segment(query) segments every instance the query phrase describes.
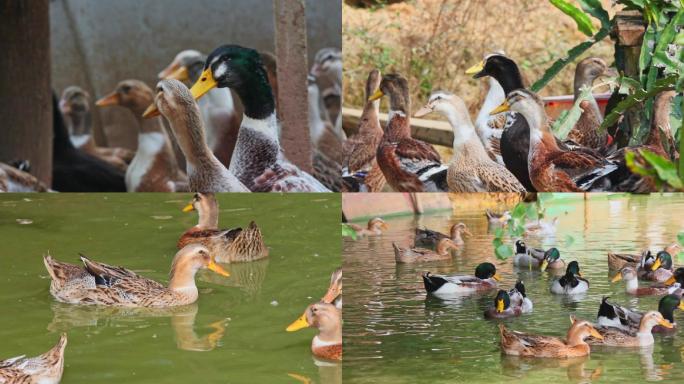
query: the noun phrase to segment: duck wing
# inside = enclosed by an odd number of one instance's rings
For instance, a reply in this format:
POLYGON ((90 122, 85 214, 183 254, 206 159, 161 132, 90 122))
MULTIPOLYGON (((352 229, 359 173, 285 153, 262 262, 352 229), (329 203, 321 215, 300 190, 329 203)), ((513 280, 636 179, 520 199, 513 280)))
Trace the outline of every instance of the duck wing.
POLYGON ((426 229, 415 228, 415 237, 416 235, 415 242, 418 243, 425 243, 436 244, 440 240, 444 238, 448 238, 450 237, 442 233, 424 228, 426 229))
POLYGON ((104 287, 109 288, 116 287, 120 289, 125 288, 142 287, 150 289, 166 289, 163 285, 157 282, 141 276, 132 271, 122 267, 118 267, 93 261, 81 254, 81 259, 85 267, 86 271, 94 277, 98 288, 104 287))

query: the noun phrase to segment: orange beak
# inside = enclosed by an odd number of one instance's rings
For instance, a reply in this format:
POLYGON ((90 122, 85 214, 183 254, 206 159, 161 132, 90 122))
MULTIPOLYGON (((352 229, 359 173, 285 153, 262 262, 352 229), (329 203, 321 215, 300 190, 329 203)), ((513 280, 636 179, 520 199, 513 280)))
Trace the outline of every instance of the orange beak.
POLYGON ((95 105, 99 107, 103 107, 116 105, 120 105, 120 100, 119 96, 117 92, 113 92, 96 101, 95 105))

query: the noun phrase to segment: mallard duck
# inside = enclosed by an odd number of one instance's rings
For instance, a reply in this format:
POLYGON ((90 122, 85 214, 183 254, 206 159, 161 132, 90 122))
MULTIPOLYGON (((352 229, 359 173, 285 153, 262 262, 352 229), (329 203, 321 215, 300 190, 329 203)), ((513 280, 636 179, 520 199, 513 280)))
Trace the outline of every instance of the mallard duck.
POLYGON ((253 220, 246 229, 239 228, 225 229, 218 229, 218 215, 219 209, 217 200, 213 193, 196 193, 191 202, 182 210, 186 212, 197 211, 199 218, 198 224, 184 232, 179 239, 177 246, 179 250, 189 244, 199 243, 208 248, 215 261, 225 263, 254 261, 268 257, 269 252, 264 242, 261 231, 253 220))
POLYGON ((29 384, 33 383, 42 384, 56 384, 60 382, 63 374, 64 364, 64 351, 67 344, 67 336, 64 332, 55 346, 47 352, 35 357, 28 358, 24 355, 19 356, 0 361, 0 383, 7 384, 20 384, 24 383, 29 384))
POLYGON ((660 282, 664 282, 670 279, 673 274, 674 268, 671 255, 665 251, 659 251, 652 265, 639 277, 645 280, 660 282))
POLYGON ((533 309, 533 305, 530 299, 526 297, 524 285, 521 281, 518 281, 515 287, 508 292, 500 289, 494 299, 494 305, 486 310, 484 313, 484 317, 490 319, 499 319, 519 316, 524 313, 530 313, 533 309))
MULTIPOLYGON (((673 273, 673 275, 664 283, 668 286, 672 286, 678 283, 680 285, 675 289, 681 289, 684 285, 684 267, 681 267, 676 269, 673 273)), ((678 295, 678 296, 682 297, 682 291, 680 291, 678 295)))
POLYGON ((507 101, 491 113, 496 113, 511 110, 522 115, 528 123, 530 130, 528 157, 529 178, 536 190, 540 192, 579 192, 606 189, 607 176, 618 168, 618 164, 605 159, 590 151, 578 150, 572 151, 561 148, 549 128, 549 124, 542 101, 539 96, 525 89, 519 89, 508 94, 507 101))
POLYGON ((449 188, 446 180, 448 166, 442 164, 439 154, 431 145, 411 137, 410 118, 410 99, 407 79, 397 74, 388 74, 383 76, 378 91, 370 97, 368 101, 378 100, 385 95, 389 95, 390 103, 389 118, 382 138, 377 150, 377 161, 388 183, 396 192, 446 192, 449 188))
POLYGON ((418 118, 434 112, 446 117, 451 125, 454 132, 453 155, 448 167, 447 181, 450 192, 525 192, 525 189, 515 176, 502 165, 491 159, 477 134, 469 116, 467 108, 462 99, 455 95, 445 91, 436 91, 431 93, 428 103, 414 114, 418 118))
POLYGON ((557 270, 565 267, 565 262, 560 257, 560 251, 556 248, 551 248, 545 251, 543 249, 535 248, 527 248, 523 240, 517 240, 515 244, 516 250, 514 258, 514 265, 525 268, 538 268, 543 271, 547 269, 557 270))
POLYGON ((13 166, 0 162, 0 192, 11 192, 15 193, 24 192, 45 192, 49 191, 49 188, 30 173, 20 170, 13 166))
POLYGON ((137 151, 126 172, 126 187, 129 192, 172 192, 185 190, 186 176, 179 170, 175 155, 172 149, 171 143, 160 119, 144 119, 142 115, 146 108, 154 99, 154 93, 146 84, 138 80, 126 80, 119 82, 115 90, 97 101, 95 105, 99 107, 120 106, 129 109, 137 120, 139 130, 137 151))
POLYGON ((435 247, 441 239, 451 239, 455 246, 460 246, 464 244, 463 235, 472 236, 472 234, 464 223, 456 223, 451 226, 450 235, 445 234, 425 228, 424 229, 416 228, 415 231, 415 237, 414 244, 435 247))
POLYGON ((596 329, 602 337, 598 340, 589 339, 588 342, 593 345, 601 345, 617 347, 644 347, 653 345, 654 341, 652 330, 654 326, 661 326, 669 329, 674 327, 670 322, 663 318, 663 315, 657 311, 648 311, 641 317, 638 328, 636 332, 627 331, 619 328, 611 327, 597 327, 596 329))
POLYGON ((485 214, 490 225, 503 225, 507 224, 512 217, 509 211, 504 211, 501 213, 494 212, 486 208, 485 214))
POLYGON ((451 259, 450 249, 458 249, 459 247, 455 242, 448 238, 441 238, 437 243, 435 251, 423 248, 401 248, 394 242, 392 243, 394 250, 396 263, 406 263, 425 262, 445 260, 451 259))
POLYGON ((569 295, 587 292, 589 288, 589 281, 581 277, 579 265, 577 261, 572 261, 567 266, 565 275, 553 281, 550 289, 551 293, 569 295))
MULTIPOLYGON (((604 327, 612 327, 631 332, 637 332, 644 313, 615 304, 607 302, 608 297, 603 297, 597 317, 597 324, 604 327)), ((667 332, 676 328, 676 323, 673 315, 675 309, 684 310, 684 302, 676 295, 669 294, 661 298, 659 302, 658 311, 662 316, 666 320, 674 327, 671 328, 656 326, 651 331, 656 333, 667 332)))
POLYGON ((591 336, 600 340, 602 337, 592 325, 591 323, 585 320, 579 320, 572 316, 570 316, 572 324, 568 331, 565 340, 555 337, 529 334, 515 331, 509 331, 503 324, 499 324, 502 351, 504 354, 524 357, 561 358, 568 358, 586 356, 590 354, 590 347, 584 340, 591 336))
POLYGON ((44 257, 44 263, 51 277, 50 292, 56 300, 71 304, 99 305, 131 307, 168 307, 189 304, 196 301, 199 293, 194 280, 196 272, 200 269, 208 269, 224 276, 229 276, 228 272, 214 262, 207 248, 198 244, 191 244, 177 252, 172 263, 169 283, 167 287, 157 282, 141 276, 127 269, 93 261, 81 255, 83 267, 57 261, 48 255, 44 257))
MULTIPOLYGON (((162 80, 157 85, 156 96, 153 104, 147 110, 154 111, 158 109, 167 120, 176 139, 185 156, 189 185, 191 191, 210 192, 249 192, 245 185, 219 161, 208 147, 204 137, 204 132, 198 107, 189 89, 177 80, 162 80)), ((146 111, 144 117, 152 116, 146 111)))
MULTIPOLYGON (((316 79, 316 83, 321 91, 321 98, 326 109, 325 112, 331 122, 336 121, 341 111, 342 79, 343 67, 342 52, 339 48, 329 47, 319 49, 314 58, 314 62, 309 73, 316 79)), ((335 132, 342 138, 344 138, 341 129, 340 132, 335 132)))
POLYGON ((388 230, 389 226, 382 218, 376 217, 369 220, 366 229, 356 224, 351 223, 347 224, 356 232, 356 235, 360 237, 369 236, 381 235, 383 230, 388 230))
POLYGON ((560 257, 560 253, 558 249, 554 247, 546 251, 543 258, 540 268, 541 271, 544 271, 548 269, 553 270, 557 270, 561 269, 565 267, 565 263, 560 257))
POLYGON ((308 327, 318 328, 319 332, 312 340, 311 349, 313 355, 319 358, 338 361, 342 360, 342 334, 341 311, 331 304, 325 303, 315 303, 308 306, 304 315, 291 324, 285 329, 289 332, 293 332, 308 327))
MULTIPOLYGON (((228 167, 230 163, 231 156, 234 149, 241 120, 241 116, 237 112, 230 89, 216 88, 211 90, 202 98, 197 100, 204 129, 207 145, 221 163, 228 167)), ((178 53, 169 65, 157 75, 160 80, 173 79, 194 84, 203 72, 206 56, 195 50, 185 50, 178 53)))
POLYGON ((428 293, 437 295, 444 294, 469 294, 477 292, 496 288, 500 277, 496 272, 496 268, 492 263, 486 262, 480 264, 476 267, 474 276, 466 275, 454 275, 450 276, 440 275, 434 275, 428 272, 422 275, 425 289, 428 293))
POLYGON ((385 178, 377 162, 376 156, 378 147, 383 135, 383 131, 379 119, 379 111, 380 99, 369 100, 378 88, 382 77, 379 70, 375 69, 369 73, 366 85, 366 102, 359 122, 358 133, 344 142, 343 147, 344 160, 342 170, 346 191, 351 192, 381 192, 386 183, 385 178))
POLYGON ((613 283, 621 280, 625 280, 626 293, 637 296, 658 295, 668 294, 668 287, 660 287, 656 286, 648 287, 639 287, 637 272, 631 267, 627 266, 615 275, 611 281, 613 283))
POLYGON ((68 130, 72 144, 78 149, 98 158, 125 172, 135 153, 129 149, 121 148, 110 148, 97 146, 91 131, 90 118, 90 96, 86 91, 77 86, 69 86, 63 92, 59 104, 61 112, 69 122, 68 130))
POLYGON ((533 311, 533 304, 531 300, 527 296, 525 287, 523 281, 518 280, 513 288, 510 289, 508 293, 511 301, 511 305, 516 306, 520 306, 522 309, 522 313, 529 313, 533 311))
POLYGON ((341 171, 341 163, 343 159, 342 149, 343 141, 334 131, 331 123, 321 117, 319 89, 313 77, 309 76, 308 93, 308 115, 310 135, 311 141, 313 145, 313 156, 312 158, 314 171, 313 176, 320 181, 329 189, 335 192, 339 192, 342 186, 341 171))
MULTIPOLYGON (((280 148, 273 93, 259 53, 255 50, 235 45, 225 45, 214 50, 208 57, 201 76, 189 91, 196 100, 214 88, 229 88, 237 94, 244 107, 244 114, 229 169, 248 189, 254 192, 280 191, 285 192, 330 192, 320 182, 285 159, 280 148)), ((149 117, 157 113, 151 105, 147 113, 149 117)))

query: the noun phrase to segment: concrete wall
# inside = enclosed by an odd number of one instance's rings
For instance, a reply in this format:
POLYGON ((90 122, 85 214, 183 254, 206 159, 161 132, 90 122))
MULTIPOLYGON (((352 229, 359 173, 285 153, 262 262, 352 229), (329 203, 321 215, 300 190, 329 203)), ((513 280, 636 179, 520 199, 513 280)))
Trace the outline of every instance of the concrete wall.
MULTIPOLYGON (((233 43, 251 47, 260 50, 274 51, 273 0, 125 0, 108 1, 92 0, 52 0, 50 6, 52 65, 52 85, 60 93, 67 85, 78 85, 89 91, 93 100, 111 91, 119 81, 128 78, 136 78, 144 81, 153 88, 156 84, 156 74, 170 62, 177 52, 191 48, 207 53, 219 45, 233 43)), ((307 0, 308 55, 311 62, 317 50, 328 46, 341 47, 341 0, 307 0)), ((137 134, 131 114, 121 108, 108 108, 94 112, 93 121, 97 127, 102 126, 110 145, 134 148, 137 143, 137 134)))

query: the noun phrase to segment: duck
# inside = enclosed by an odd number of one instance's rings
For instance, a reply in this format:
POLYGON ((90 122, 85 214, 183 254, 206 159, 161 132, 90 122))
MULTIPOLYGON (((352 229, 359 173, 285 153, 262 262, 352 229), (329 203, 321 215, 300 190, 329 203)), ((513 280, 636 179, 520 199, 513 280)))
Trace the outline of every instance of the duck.
POLYGON ((545 220, 540 217, 540 218, 524 224, 524 230, 526 235, 538 235, 536 236, 552 235, 556 233, 558 221, 557 216, 550 220, 545 220))
MULTIPOLYGON (((246 188, 254 192, 331 192, 310 174, 301 170, 285 158, 280 148, 274 98, 259 51, 236 45, 225 45, 217 48, 209 54, 201 75, 190 91, 194 99, 198 100, 213 88, 229 88, 237 94, 244 108, 244 112, 235 147, 232 156, 229 169, 246 188)), ((151 105, 147 113, 149 117, 157 113, 151 105)))
POLYGON ((447 260, 451 259, 451 255, 449 251, 452 249, 458 249, 459 247, 455 242, 448 238, 441 238, 437 243, 435 251, 424 248, 404 248, 400 247, 394 242, 392 243, 394 250, 396 263, 406 263, 425 262, 447 260))
POLYGON ((589 287, 589 281, 581 277, 579 263, 576 261, 572 261, 567 266, 565 275, 552 281, 550 291, 555 294, 570 295, 583 293, 588 291, 589 287))
MULTIPOLYGON (((230 90, 225 88, 213 88, 205 96, 197 101, 199 108, 205 134, 207 145, 219 161, 227 168, 230 164, 230 159, 236 143, 237 136, 241 121, 241 116, 237 110, 230 90)), ((197 50, 189 49, 178 53, 167 67, 162 70, 158 75, 159 80, 173 79, 194 84, 203 72, 206 56, 197 50)))
POLYGON ((319 103, 320 101, 320 92, 314 78, 310 76, 308 87, 308 117, 311 140, 313 146, 312 163, 314 171, 313 176, 329 189, 334 192, 338 192, 342 189, 341 169, 343 140, 334 132, 332 124, 328 120, 324 120, 321 116, 319 103))
POLYGON ((449 192, 468 193, 479 192, 526 192, 525 188, 511 172, 504 166, 498 163, 489 156, 470 119, 466 105, 461 98, 447 91, 432 91, 427 104, 417 111, 414 116, 419 117, 435 112, 447 118, 453 130, 454 135, 453 148, 453 156, 448 167, 447 181, 449 188, 449 192))
POLYGON ((11 165, 0 162, 0 192, 22 193, 23 192, 47 192, 51 190, 48 187, 34 176, 11 165))
POLYGON ((523 240, 519 239, 515 244, 516 252, 514 256, 514 265, 519 267, 528 268, 538 268, 543 271, 547 269, 555 270, 565 268, 565 262, 560 257, 560 251, 556 248, 551 248, 545 251, 545 250, 537 248, 528 248, 523 240))
MULTIPOLYGON (((489 113, 505 101, 506 96, 500 83, 494 77, 487 77, 488 86, 488 90, 482 105, 475 120, 475 127, 479 137, 490 158, 505 167, 501 154, 500 141, 506 121, 506 114, 501 114, 493 116, 489 113)), ((471 68, 471 72, 475 70, 471 68)))
POLYGON ((568 331, 565 339, 549 336, 537 335, 508 330, 503 323, 499 324, 502 352, 507 355, 511 355, 525 357, 548 358, 570 358, 590 355, 590 346, 584 340, 591 336, 600 340, 603 336, 599 333, 589 321, 577 319, 575 316, 570 316, 572 324, 568 331))
POLYGON ((528 124, 530 131, 529 149, 527 162, 530 180, 538 192, 581 192, 607 189, 608 176, 619 167, 616 163, 608 160, 591 151, 578 150, 572 151, 560 147, 556 139, 550 131, 548 119, 545 112, 542 100, 534 93, 524 89, 519 89, 508 94, 506 102, 492 112, 497 113, 504 111, 512 110, 524 117, 528 124))
POLYGON ((135 153, 127 148, 110 148, 97 146, 91 131, 90 118, 90 96, 86 91, 77 86, 68 86, 63 92, 59 104, 60 110, 69 123, 68 130, 72 144, 78 149, 83 151, 108 163, 120 170, 125 172, 135 153))
POLYGON ((511 301, 511 305, 516 306, 520 306, 522 309, 522 313, 529 313, 533 311, 533 304, 531 300, 527 297, 525 288, 523 280, 517 280, 517 281, 513 288, 510 289, 508 293, 511 301))
POLYGON ((512 217, 509 211, 504 211, 500 213, 494 212, 486 208, 485 215, 490 225, 506 225, 512 217))
MULTIPOLYGON (((321 91, 321 99, 325 107, 325 114, 329 120, 333 122, 337 121, 341 113, 342 76, 343 68, 342 52, 339 48, 333 47, 323 47, 315 55, 313 64, 310 71, 310 75, 315 78, 316 83, 321 91)), ((344 132, 340 128, 336 134, 342 139, 344 139, 344 132)))
POLYGON ((369 220, 366 229, 356 224, 350 223, 348 224, 355 232, 358 237, 371 236, 376 236, 381 235, 383 230, 388 230, 389 226, 382 218, 376 217, 369 220))
POLYGON ((329 287, 325 294, 321 300, 321 302, 332 304, 337 308, 341 310, 342 308, 342 268, 337 268, 331 275, 329 287))
POLYGON ((472 234, 464 223, 456 223, 451 226, 450 235, 447 235, 433 230, 417 228, 415 230, 415 239, 414 241, 415 245, 436 246, 441 239, 451 239, 455 246, 460 246, 464 245, 463 235, 472 236, 472 234))
POLYGON ((659 251, 653 263, 644 273, 639 276, 642 279, 651 281, 662 282, 668 281, 673 275, 674 268, 672 258, 670 254, 666 251, 659 251))
POLYGON ((129 109, 138 122, 138 147, 134 157, 126 171, 126 187, 129 192, 170 192, 183 191, 187 178, 178 168, 178 164, 168 136, 163 126, 161 119, 144 119, 142 115, 146 108, 154 99, 154 93, 146 84, 139 80, 129 79, 118 83, 115 90, 96 101, 95 106, 102 107, 119 106, 129 109))
POLYGON ((52 96, 53 130, 52 180, 51 189, 62 192, 126 192, 125 176, 124 172, 97 158, 75 148, 69 137, 69 134, 63 116, 60 111, 57 97, 54 92, 52 96))
POLYGON ((169 123, 173 134, 186 159, 186 168, 190 190, 202 192, 249 192, 248 188, 228 169, 220 162, 209 148, 206 143, 198 106, 189 89, 178 80, 162 80, 157 84, 156 95, 154 101, 143 114, 143 118, 154 118, 154 111, 159 111, 169 123))
POLYGON ((485 262, 478 265, 475 270, 475 275, 454 275, 450 276, 442 275, 435 275, 428 272, 422 275, 425 289, 429 294, 437 295, 448 294, 470 294, 496 288, 500 278, 493 263, 485 262))
POLYGON ((309 305, 306 310, 304 315, 291 324, 286 329, 287 332, 294 332, 304 328, 310 327, 317 328, 319 332, 313 339, 311 345, 312 354, 317 357, 325 360, 338 361, 342 361, 342 330, 341 311, 332 304, 320 302, 309 305))
POLYGON ((60 382, 63 374, 64 364, 64 353, 67 343, 67 337, 66 333, 62 333, 56 345, 46 352, 38 356, 29 358, 24 355, 18 356, 0 361, 0 383, 14 384, 27 383, 56 384, 60 382))
POLYGON ((343 151, 342 174, 346 192, 378 192, 382 191, 387 182, 377 162, 377 150, 384 133, 379 120, 379 113, 380 99, 369 100, 378 89, 382 79, 381 72, 374 68, 369 74, 366 83, 366 100, 358 126, 358 133, 346 140, 343 144, 343 151))
POLYGON ((525 296, 524 286, 522 282, 518 281, 515 287, 508 292, 500 289, 494 299, 494 305, 485 310, 484 315, 485 319, 501 319, 519 316, 524 313, 532 313, 533 307, 531 300, 525 296))
POLYGON ((377 161, 388 184, 397 192, 445 192, 450 189, 447 183, 447 165, 442 164, 440 156, 433 146, 429 144, 411 137, 410 116, 410 100, 408 82, 404 77, 398 74, 385 74, 382 79, 378 90, 367 101, 379 100, 385 95, 389 95, 390 101, 390 107, 387 124, 376 153, 377 161))
MULTIPOLYGON (((603 121, 603 117, 595 99, 591 98, 580 103, 582 113, 578 121, 568 134, 568 138, 581 146, 594 149, 595 150, 602 151, 612 144, 612 139, 605 130, 598 129, 603 121)), ((584 87, 591 87, 597 78, 603 76, 617 75, 616 71, 609 67, 603 59, 595 57, 588 57, 579 62, 576 67, 574 82, 574 98, 576 102, 584 87)))
POLYGON ((652 330, 655 326, 660 326, 670 330, 674 326, 662 316, 661 312, 656 311, 649 311, 642 315, 636 332, 627 331, 619 328, 611 327, 596 327, 596 329, 602 337, 598 340, 588 339, 590 345, 601 345, 615 347, 647 347, 654 344, 654 340, 652 330))
POLYGON ((565 263, 560 257, 560 253, 558 249, 554 247, 546 251, 543 258, 540 268, 541 271, 546 271, 547 269, 552 270, 557 270, 565 268, 565 263))
POLYGON ((82 267, 58 261, 48 255, 44 256, 44 264, 51 278, 50 293, 57 301, 71 304, 159 308, 191 304, 197 300, 199 292, 195 284, 195 274, 200 269, 207 269, 227 277, 231 275, 213 260, 207 248, 198 244, 191 244, 177 252, 172 262, 169 282, 167 286, 139 275, 130 270, 93 261, 81 254, 82 267))
POLYGON ((650 250, 646 249, 647 250, 642 251, 641 255, 635 254, 628 254, 608 252, 608 263, 609 269, 618 271, 622 269, 627 266, 629 266, 635 269, 639 267, 644 262, 648 262, 649 269, 655 259, 652 255, 650 250))
POLYGON ((218 217, 219 207, 215 195, 211 193, 196 193, 189 204, 183 208, 183 212, 197 211, 199 218, 198 224, 187 230, 182 234, 177 243, 177 248, 181 249, 189 244, 201 244, 208 248, 215 261, 223 263, 246 262, 259 260, 268 257, 269 251, 264 242, 262 232, 253 220, 246 229, 239 228, 223 229, 218 229, 218 217))
POLYGON ((684 287, 684 267, 679 267, 674 271, 672 276, 665 282, 665 285, 672 287, 670 293, 674 293, 681 297, 684 297, 684 290, 681 289, 684 287))
POLYGON ((615 275, 611 281, 614 283, 621 280, 625 280, 626 293, 636 296, 663 295, 668 294, 668 287, 664 286, 638 287, 638 279, 636 270, 631 267, 627 266, 615 275))
MULTIPOLYGON (((611 327, 620 329, 625 331, 636 332, 640 327, 640 323, 643 317, 644 313, 616 304, 608 302, 608 297, 603 297, 597 317, 597 325, 604 327, 611 327)), ((666 320, 672 325, 672 328, 663 327, 656 325, 651 331, 654 333, 659 333, 668 332, 676 329, 677 325, 674 316, 674 310, 679 309, 684 311, 684 301, 677 295, 668 294, 660 299, 658 307, 658 311, 662 316, 666 320)))

